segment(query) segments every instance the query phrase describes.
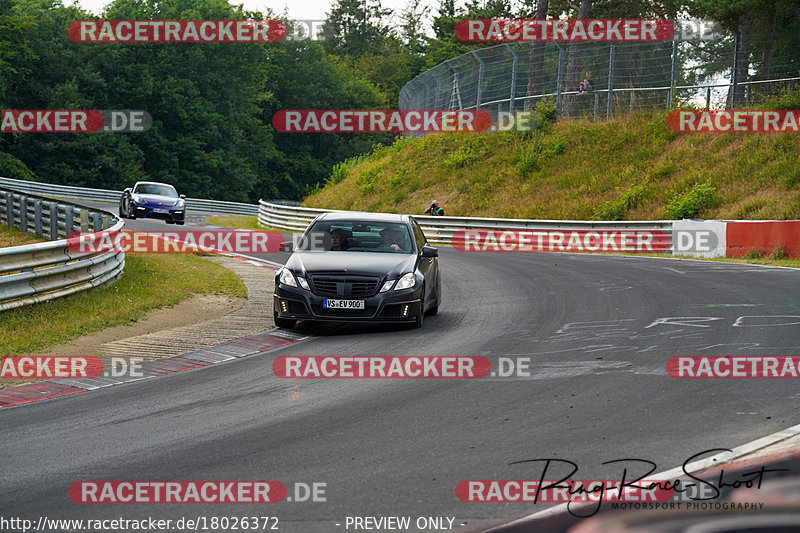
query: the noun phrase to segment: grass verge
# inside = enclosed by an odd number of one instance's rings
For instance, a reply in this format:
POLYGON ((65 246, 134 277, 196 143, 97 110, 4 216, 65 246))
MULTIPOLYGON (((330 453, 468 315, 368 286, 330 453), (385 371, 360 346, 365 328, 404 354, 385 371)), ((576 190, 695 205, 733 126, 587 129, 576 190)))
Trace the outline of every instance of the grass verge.
MULTIPOLYGON (((141 254, 126 256, 125 272, 115 283, 60 299, 13 310, 0 312, 0 355, 17 355, 45 349, 49 346, 63 343, 80 336, 96 332, 108 327, 133 323, 143 317, 150 310, 177 304, 195 294, 221 294, 246 298, 247 290, 241 279, 231 271, 215 263, 191 254, 141 254)), ((0 227, 0 244, 16 238, 19 232, 0 227)))
POLYGON ((217 225, 217 226, 237 229, 260 230, 266 229, 258 225, 257 216, 255 215, 250 216, 236 215, 222 215, 220 216, 213 216, 206 219, 206 223, 217 225))

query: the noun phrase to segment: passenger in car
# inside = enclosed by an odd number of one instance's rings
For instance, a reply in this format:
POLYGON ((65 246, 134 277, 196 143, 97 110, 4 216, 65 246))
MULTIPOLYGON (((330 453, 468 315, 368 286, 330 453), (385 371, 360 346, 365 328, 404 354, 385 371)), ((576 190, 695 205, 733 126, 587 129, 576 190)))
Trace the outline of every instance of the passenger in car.
POLYGON ((339 229, 334 229, 330 232, 331 242, 331 250, 336 251, 343 251, 348 249, 349 245, 347 237, 345 230, 339 229))

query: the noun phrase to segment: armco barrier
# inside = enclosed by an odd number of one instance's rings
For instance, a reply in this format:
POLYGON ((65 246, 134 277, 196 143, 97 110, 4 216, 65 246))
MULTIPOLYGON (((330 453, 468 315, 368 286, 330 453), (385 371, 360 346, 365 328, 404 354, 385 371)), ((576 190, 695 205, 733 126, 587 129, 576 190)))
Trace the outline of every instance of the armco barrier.
POLYGON ((740 257, 752 252, 769 255, 782 252, 787 257, 800 257, 800 221, 732 221, 727 223, 726 234, 727 245, 725 254, 730 257, 740 257))
MULTIPOLYGON (((31 194, 47 195, 54 197, 88 201, 118 203, 123 191, 118 191, 68 186, 21 180, 0 177, 0 187, 8 187, 31 194)), ((259 207, 256 205, 214 200, 186 198, 186 211, 205 211, 225 214, 256 215, 259 207)))
POLYGON ((20 231, 34 233, 48 238, 52 241, 0 249, 0 311, 19 307, 64 296, 99 286, 118 277, 123 271, 125 260, 124 253, 77 253, 68 248, 66 238, 73 231, 121 230, 124 223, 109 212, 84 207, 79 205, 30 194, 0 184, 0 222, 10 228, 18 227, 20 231))
MULTIPOLYGON (((458 231, 469 230, 530 230, 534 231, 559 230, 567 231, 608 230, 659 230, 671 235, 673 221, 618 222, 620 221, 572 221, 461 217, 441 217, 421 215, 414 215, 415 220, 419 223, 429 241, 433 244, 452 244, 453 237, 458 231)), ((258 222, 261 226, 294 231, 303 231, 316 216, 325 212, 342 212, 344 211, 285 206, 275 204, 261 200, 259 204, 258 222)))

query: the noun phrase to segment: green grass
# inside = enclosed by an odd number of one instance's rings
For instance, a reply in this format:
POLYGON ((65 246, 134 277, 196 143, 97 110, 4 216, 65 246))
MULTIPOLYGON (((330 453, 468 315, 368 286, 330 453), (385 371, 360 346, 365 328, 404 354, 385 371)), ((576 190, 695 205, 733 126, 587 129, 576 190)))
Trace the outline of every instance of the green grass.
MULTIPOLYGON (((143 317, 150 310, 177 304, 194 294, 221 294, 246 298, 247 290, 241 279, 230 270, 196 255, 188 254, 128 254, 126 258, 125 272, 117 281, 99 288, 52 301, 7 311, 0 311, 0 355, 18 355, 43 350, 50 346, 63 343, 80 336, 93 333, 108 327, 133 323, 143 317)), ((0 244, 16 238, 19 233, 13 230, 0 229, 0 244)))
POLYGON ((30 233, 23 233, 15 229, 9 229, 5 224, 0 227, 0 248, 17 246, 26 244, 30 244, 38 242, 42 242, 46 240, 30 233))
POLYGON ((433 198, 439 200, 447 215, 464 216, 550 219, 643 220, 687 216, 709 219, 800 219, 800 136, 793 134, 743 134, 675 133, 666 128, 666 113, 638 113, 611 121, 565 120, 528 133, 501 132, 433 134, 414 139, 403 138, 390 147, 380 146, 339 168, 329 183, 306 198, 303 204, 310 207, 404 213, 422 213, 433 198))
POLYGON ((257 216, 255 215, 250 216, 236 215, 227 215, 225 216, 213 216, 206 219, 207 223, 223 227, 238 229, 261 230, 266 229, 258 225, 257 216))

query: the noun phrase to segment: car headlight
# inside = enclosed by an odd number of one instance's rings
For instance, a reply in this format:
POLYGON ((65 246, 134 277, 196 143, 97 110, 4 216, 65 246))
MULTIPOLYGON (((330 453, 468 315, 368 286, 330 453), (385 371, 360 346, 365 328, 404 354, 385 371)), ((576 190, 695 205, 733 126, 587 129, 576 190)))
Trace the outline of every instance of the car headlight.
POLYGON ((381 288, 379 292, 382 293, 390 290, 394 284, 395 284, 396 280, 387 280, 381 288))
POLYGON ((141 198, 139 195, 135 194, 134 193, 131 197, 133 202, 137 203, 141 202, 141 198))
POLYGON ((415 276, 413 272, 404 275, 398 280, 394 290, 400 290, 405 289, 412 288, 416 285, 416 280, 415 276))
POLYGON ((176 208, 177 207, 183 208, 184 206, 184 200, 180 199, 175 204, 176 208))
POLYGON ((310 290, 309 284, 308 283, 306 279, 298 276, 297 278, 296 278, 302 288, 306 290, 310 290))
POLYGON ((297 287, 297 283, 294 276, 290 270, 284 267, 280 271, 278 275, 280 283, 293 287, 297 287))

